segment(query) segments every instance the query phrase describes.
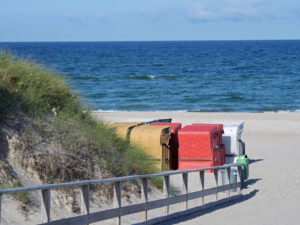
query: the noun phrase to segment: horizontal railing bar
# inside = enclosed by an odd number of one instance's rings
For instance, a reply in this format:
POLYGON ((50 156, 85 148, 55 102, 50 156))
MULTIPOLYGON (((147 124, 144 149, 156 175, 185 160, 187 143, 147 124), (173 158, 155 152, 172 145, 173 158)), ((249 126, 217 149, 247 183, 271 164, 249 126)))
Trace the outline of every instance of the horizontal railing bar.
POLYGON ((78 186, 94 184, 100 184, 104 183, 122 181, 126 181, 135 179, 150 178, 159 177, 168 175, 172 175, 188 173, 204 171, 209 170, 220 169, 224 169, 229 167, 242 166, 244 165, 241 163, 233 163, 235 164, 230 164, 222 166, 218 166, 206 168, 188 170, 180 171, 170 171, 153 174, 135 175, 122 177, 108 178, 93 180, 89 180, 70 182, 66 183, 52 184, 48 184, 40 185, 25 187, 21 187, 5 189, 0 189, 0 194, 13 194, 23 192, 34 191, 46 189, 51 189, 64 188, 78 186))
POLYGON ((241 187, 241 182, 237 182, 235 183, 229 184, 207 189, 195 192, 194 192, 187 194, 188 196, 188 200, 192 200, 198 198, 207 196, 221 192, 235 188, 240 187, 241 187))
POLYGON ((78 225, 97 222, 113 218, 141 212, 148 210, 159 208, 169 205, 175 204, 186 201, 186 199, 191 200, 201 197, 232 189, 232 188, 236 188, 241 186, 241 182, 236 182, 238 183, 229 184, 208 189, 199 191, 177 196, 174 196, 169 198, 156 200, 148 202, 131 205, 120 208, 116 208, 88 214, 89 215, 79 216, 53 221, 47 223, 43 223, 43 225, 56 225, 71 224, 78 225))

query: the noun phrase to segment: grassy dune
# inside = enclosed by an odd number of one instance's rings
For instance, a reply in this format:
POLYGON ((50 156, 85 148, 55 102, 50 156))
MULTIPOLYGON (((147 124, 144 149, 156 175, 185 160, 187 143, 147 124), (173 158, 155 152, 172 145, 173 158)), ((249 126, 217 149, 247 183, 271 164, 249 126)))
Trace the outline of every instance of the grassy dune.
POLYGON ((49 151, 38 149, 39 154, 37 154, 37 144, 32 142, 28 150, 22 152, 22 160, 26 166, 26 158, 34 156, 36 161, 33 167, 39 174, 41 180, 46 183, 61 182, 86 179, 92 179, 98 176, 95 167, 100 167, 101 177, 151 173, 157 172, 154 168, 152 160, 138 149, 127 142, 118 138, 113 130, 109 128, 104 122, 93 120, 88 111, 82 106, 80 97, 76 94, 68 84, 65 78, 46 69, 42 66, 27 59, 16 58, 10 54, 3 52, 0 55, 0 117, 4 118, 9 116, 24 117, 24 115, 30 119, 30 126, 26 125, 23 130, 25 135, 29 141, 35 140, 34 135, 37 133, 48 142, 54 143, 59 150, 57 154, 49 154, 49 151))

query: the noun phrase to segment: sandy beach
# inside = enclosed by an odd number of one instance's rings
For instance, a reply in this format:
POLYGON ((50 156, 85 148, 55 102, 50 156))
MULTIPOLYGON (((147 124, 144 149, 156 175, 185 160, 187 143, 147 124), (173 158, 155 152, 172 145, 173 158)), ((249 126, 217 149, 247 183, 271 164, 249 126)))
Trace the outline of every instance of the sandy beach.
POLYGON ((300 153, 299 149, 300 143, 300 113, 215 113, 181 112, 96 112, 94 114, 95 118, 103 119, 108 122, 125 121, 145 121, 158 118, 172 118, 174 122, 180 122, 184 125, 197 122, 234 121, 245 121, 244 140, 246 144, 246 153, 251 160, 249 180, 246 183, 246 187, 242 192, 244 196, 238 201, 227 204, 204 212, 198 213, 169 222, 169 224, 207 224, 205 225, 227 224, 300 224, 300 217, 299 213, 300 209, 300 195, 299 191, 300 181, 299 174, 300 170, 299 167, 300 153))

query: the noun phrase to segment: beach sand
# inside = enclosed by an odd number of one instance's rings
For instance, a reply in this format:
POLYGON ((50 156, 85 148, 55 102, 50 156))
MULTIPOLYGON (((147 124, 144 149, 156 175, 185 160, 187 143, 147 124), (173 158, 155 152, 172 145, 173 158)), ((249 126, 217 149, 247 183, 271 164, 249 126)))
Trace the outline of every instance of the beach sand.
POLYGON ((200 213, 197 213, 171 221, 167 224, 206 224, 204 225, 230 224, 300 224, 300 163, 300 113, 209 113, 187 112, 98 112, 93 115, 108 122, 125 121, 145 121, 158 118, 173 118, 173 122, 180 122, 184 125, 199 122, 230 121, 245 121, 244 138, 246 145, 246 153, 251 160, 249 180, 246 183, 246 188, 242 190, 243 196, 240 200, 217 207, 211 209, 200 213))

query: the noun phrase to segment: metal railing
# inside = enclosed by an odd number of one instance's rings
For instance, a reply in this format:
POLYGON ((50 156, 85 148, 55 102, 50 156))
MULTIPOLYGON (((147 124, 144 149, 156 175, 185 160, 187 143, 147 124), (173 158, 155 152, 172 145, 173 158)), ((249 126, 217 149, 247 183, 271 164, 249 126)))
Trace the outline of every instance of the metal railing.
MULTIPOLYGON (((33 191, 40 191, 41 195, 41 224, 48 225, 60 225, 64 224, 83 225, 105 220, 115 218, 117 224, 121 224, 121 217, 130 214, 142 212, 142 222, 149 224, 165 220, 171 218, 169 214, 169 206, 173 204, 182 203, 182 212, 187 211, 188 209, 188 201, 199 198, 201 207, 198 209, 204 208, 204 196, 214 195, 215 200, 218 200, 218 193, 226 191, 228 197, 230 197, 230 189, 236 189, 240 194, 243 182, 243 164, 239 163, 213 167, 181 171, 175 171, 163 172, 155 174, 139 175, 93 180, 89 180, 56 184, 49 184, 33 186, 4 189, 0 189, 0 225, 1 223, 1 210, 2 196, 5 195, 33 191), (83 215, 51 221, 50 205, 51 191, 53 189, 64 188, 70 188, 71 187, 81 187, 81 212, 83 215), (114 191, 114 195, 113 200, 114 204, 114 208, 96 212, 90 213, 89 195, 90 191, 90 185, 104 183, 113 183, 114 191), (140 179, 142 183, 141 196, 143 203, 134 204, 132 205, 122 206, 121 201, 121 188, 122 182, 140 179), (155 177, 163 177, 163 190, 164 198, 152 201, 149 201, 148 194, 148 180, 155 177), (170 196, 170 175, 182 174, 183 188, 183 194, 176 196, 170 196), (189 192, 188 181, 188 174, 198 172, 201 183, 198 191, 194 192, 189 192), (213 171, 216 187, 205 189, 205 170, 213 171), (148 211, 153 209, 165 207, 164 214, 165 216, 153 220, 148 220, 148 211), (218 181, 218 171, 221 169, 227 169, 228 184, 219 186, 218 181), (231 167, 238 167, 239 181, 230 184, 231 167)), ((225 199, 220 202, 226 202, 226 197, 225 199)), ((209 206, 215 205, 210 202, 209 206)))

